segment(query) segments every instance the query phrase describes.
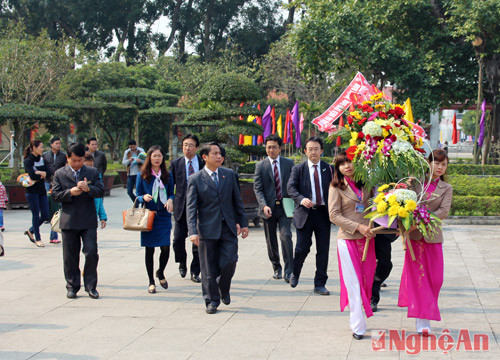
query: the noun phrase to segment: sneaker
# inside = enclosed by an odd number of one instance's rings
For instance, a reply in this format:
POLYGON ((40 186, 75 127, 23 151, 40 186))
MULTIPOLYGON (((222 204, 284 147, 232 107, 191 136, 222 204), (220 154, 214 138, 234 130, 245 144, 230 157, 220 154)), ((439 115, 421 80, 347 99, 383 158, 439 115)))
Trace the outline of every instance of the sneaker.
POLYGON ((55 239, 51 240, 50 239, 50 243, 55 244, 57 244, 61 242, 61 240, 55 239))

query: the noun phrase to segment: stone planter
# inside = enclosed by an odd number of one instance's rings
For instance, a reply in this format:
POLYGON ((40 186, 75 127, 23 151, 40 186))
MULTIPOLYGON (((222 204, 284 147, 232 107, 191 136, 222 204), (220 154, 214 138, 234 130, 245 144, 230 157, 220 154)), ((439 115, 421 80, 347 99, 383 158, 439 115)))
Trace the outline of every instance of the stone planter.
POLYGON ((26 199, 26 188, 19 184, 4 184, 8 197, 9 201, 8 205, 8 209, 19 208, 30 208, 26 199))
POLYGON ((127 177, 128 179, 127 171, 125 170, 118 170, 117 172, 121 182, 123 188, 126 188, 127 184, 127 177))
POLYGON ((245 210, 247 215, 248 221, 253 223, 255 227, 260 227, 260 218, 258 215, 258 204, 253 188, 253 183, 241 181, 239 182, 240 188, 245 210))
POLYGON ((110 196, 110 192, 113 186, 115 179, 116 175, 104 175, 103 179, 104 189, 104 196, 110 196))

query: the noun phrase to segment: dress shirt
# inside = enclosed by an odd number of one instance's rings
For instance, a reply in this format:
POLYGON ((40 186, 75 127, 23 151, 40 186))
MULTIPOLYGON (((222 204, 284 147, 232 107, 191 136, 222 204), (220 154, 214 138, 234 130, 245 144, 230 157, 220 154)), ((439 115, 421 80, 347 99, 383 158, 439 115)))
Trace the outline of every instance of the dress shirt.
POLYGON ((310 199, 315 205, 316 203, 316 199, 315 186, 314 175, 315 169, 313 165, 317 165, 317 168, 319 180, 320 189, 321 193, 322 205, 325 205, 325 200, 323 194, 321 168, 321 162, 320 160, 317 164, 313 164, 309 159, 308 162, 308 166, 310 174, 310 179, 312 194, 312 198, 310 199))
POLYGON ((195 155, 191 160, 186 157, 184 157, 185 159, 185 163, 186 179, 188 179, 189 175, 189 161, 191 161, 193 168, 195 173, 199 171, 199 167, 198 156, 195 155))
POLYGON ((274 162, 276 159, 277 163, 276 165, 277 165, 279 176, 281 187, 282 185, 282 178, 280 168, 280 156, 279 156, 275 159, 271 159, 273 158, 268 157, 269 161, 270 160, 273 177, 274 179, 274 162))
MULTIPOLYGON (((215 171, 210 170, 209 168, 205 166, 204 169, 207 172, 211 179, 213 179, 212 177, 212 173, 215 171)), ((215 172, 217 175, 217 178, 219 181, 220 184, 220 178, 218 172, 218 167, 215 172)))

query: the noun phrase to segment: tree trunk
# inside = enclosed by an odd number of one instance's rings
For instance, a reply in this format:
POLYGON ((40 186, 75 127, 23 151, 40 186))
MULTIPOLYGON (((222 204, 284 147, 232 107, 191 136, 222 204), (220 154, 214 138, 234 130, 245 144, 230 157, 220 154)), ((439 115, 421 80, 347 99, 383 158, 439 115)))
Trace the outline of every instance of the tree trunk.
POLYGON ((478 145, 478 139, 480 130, 479 126, 480 118, 480 108, 482 100, 483 86, 482 88, 483 76, 483 59, 480 53, 476 55, 479 57, 478 62, 479 69, 478 78, 478 93, 476 107, 476 113, 475 132, 474 143, 473 147, 474 151, 473 164, 477 165, 479 162, 479 157, 480 149, 478 145))
POLYGON ((494 108, 493 111, 490 112, 486 122, 485 142, 484 151, 482 158, 482 165, 486 165, 488 160, 489 153, 491 145, 491 137, 493 132, 494 126, 494 108))
MULTIPOLYGON (((180 10, 183 0, 177 0, 172 19, 170 28, 171 28, 170 34, 165 46, 159 51, 159 55, 160 57, 165 55, 165 54, 171 46, 174 40, 177 29, 180 10)), ((189 2, 192 3, 192 0, 189 2)))
POLYGON ((212 15, 212 11, 214 3, 214 0, 211 0, 208 5, 204 18, 204 27, 203 38, 204 56, 206 61, 210 63, 212 56, 210 40, 211 25, 212 15))
POLYGON ((119 30, 117 29, 115 29, 115 34, 119 42, 114 55, 113 56, 113 61, 115 62, 119 62, 120 60, 121 55, 124 50, 124 43, 126 39, 126 35, 124 34, 120 34, 119 30))
POLYGON ((23 153, 24 149, 25 140, 25 130, 27 126, 27 122, 16 119, 9 122, 10 128, 14 130, 14 141, 16 145, 14 152, 14 161, 12 175, 10 180, 15 181, 20 173, 20 166, 23 153))
MULTIPOLYGON (((289 25, 293 24, 294 20, 294 16, 296 7, 294 6, 293 6, 288 9, 288 16, 286 20, 285 21, 284 26, 286 29, 289 25)), ((293 0, 288 0, 289 5, 292 1, 293 0)))

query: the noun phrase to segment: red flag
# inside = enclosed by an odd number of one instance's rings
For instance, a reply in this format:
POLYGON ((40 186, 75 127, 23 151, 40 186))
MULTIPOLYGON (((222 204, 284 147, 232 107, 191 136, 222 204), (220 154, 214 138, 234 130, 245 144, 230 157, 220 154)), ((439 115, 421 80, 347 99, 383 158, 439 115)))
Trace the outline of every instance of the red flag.
MULTIPOLYGON (((340 130, 344 125, 343 116, 340 116, 339 125, 338 129, 340 130)), ((338 136, 336 140, 336 146, 339 147, 341 146, 341 141, 342 141, 340 136, 338 136)))
POLYGON ((457 122, 456 121, 456 112, 453 117, 452 123, 453 127, 452 138, 452 144, 457 144, 458 140, 457 122))
POLYGON ((272 127, 272 132, 270 133, 275 134, 276 132, 276 120, 275 111, 275 107, 273 106, 271 111, 272 127))
MULTIPOLYGON (((244 135, 240 134, 239 133, 239 138, 238 145, 244 145, 244 135)), ((243 121, 244 119, 243 115, 241 115, 240 114, 239 119, 243 121)), ((240 107, 243 107, 244 106, 244 102, 241 102, 240 107)))
MULTIPOLYGON (((263 138, 262 134, 257 136, 257 143, 258 145, 263 144, 263 138)), ((257 116, 256 119, 256 123, 262 126, 262 118, 261 116, 257 116)), ((259 103, 257 107, 258 110, 261 110, 260 103, 259 103)))
POLYGON ((288 131, 290 115, 289 109, 287 109, 287 113, 286 115, 284 131, 283 136, 283 143, 285 144, 289 142, 288 139, 288 131))

